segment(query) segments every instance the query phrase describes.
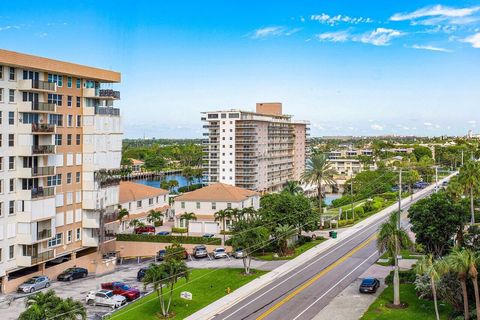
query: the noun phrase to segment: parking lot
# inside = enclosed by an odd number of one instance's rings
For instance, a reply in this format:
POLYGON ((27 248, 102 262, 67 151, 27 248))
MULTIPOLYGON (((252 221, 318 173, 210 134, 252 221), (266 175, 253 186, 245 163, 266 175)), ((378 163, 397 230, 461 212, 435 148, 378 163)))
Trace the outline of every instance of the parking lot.
MULTIPOLYGON (((96 289, 100 289, 100 284, 105 282, 120 281, 128 284, 139 289, 143 296, 146 292, 142 284, 136 280, 137 271, 142 267, 148 266, 153 260, 146 260, 139 262, 131 260, 132 261, 124 261, 123 265, 118 265, 116 271, 113 273, 97 277, 93 276, 88 276, 87 278, 75 280, 71 282, 60 282, 53 279, 50 289, 54 289, 58 296, 65 298, 71 297, 84 303, 87 309, 88 319, 98 319, 98 317, 106 314, 111 311, 111 308, 102 306, 93 306, 85 304, 85 298, 88 292, 96 289)), ((207 258, 195 259, 190 256, 187 262, 188 267, 193 268, 243 268, 243 264, 241 259, 234 259, 233 257, 221 259, 211 259, 207 258)), ((20 313, 25 310, 24 298, 28 295, 24 294, 15 293, 10 295, 16 298, 9 307, 4 303, 0 305, 0 311, 2 314, 2 319, 9 320, 17 319, 20 313)), ((283 261, 273 261, 269 262, 256 260, 252 260, 252 268, 267 270, 272 270, 283 263, 283 261)))

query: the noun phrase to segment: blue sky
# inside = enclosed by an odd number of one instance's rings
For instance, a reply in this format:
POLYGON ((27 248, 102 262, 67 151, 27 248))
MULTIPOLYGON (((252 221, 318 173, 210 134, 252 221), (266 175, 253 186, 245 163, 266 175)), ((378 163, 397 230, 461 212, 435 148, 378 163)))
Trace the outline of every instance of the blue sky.
POLYGON ((121 106, 126 137, 201 137, 200 111, 224 108, 254 109, 255 102, 283 101, 285 112, 311 122, 312 136, 327 135, 350 135, 411 134, 419 135, 464 134, 470 129, 477 132, 480 125, 480 1, 280 1, 114 1, 93 1, 59 2, 15 0, 2 3, 0 7, 0 47, 7 49, 121 71, 124 82, 117 86, 122 92, 121 106))

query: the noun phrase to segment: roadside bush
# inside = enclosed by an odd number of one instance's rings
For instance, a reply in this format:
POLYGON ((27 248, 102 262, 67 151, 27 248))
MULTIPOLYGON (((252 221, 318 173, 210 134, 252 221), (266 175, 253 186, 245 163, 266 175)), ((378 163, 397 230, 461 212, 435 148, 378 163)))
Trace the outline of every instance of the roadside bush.
POLYGON ((351 203, 352 201, 352 199, 350 195, 346 195, 339 198, 333 200, 332 202, 332 206, 334 207, 338 207, 346 205, 351 203))
POLYGON ((301 235, 301 237, 300 235, 297 242, 297 246, 298 244, 299 246, 304 244, 305 243, 310 242, 312 241, 312 237, 308 236, 301 235))
POLYGON ((338 227, 342 227, 346 226, 351 225, 354 223, 353 219, 349 219, 347 220, 340 220, 338 223, 338 227))
POLYGON ((117 234, 116 240, 119 241, 149 242, 168 243, 191 244, 202 244, 221 245, 221 238, 209 238, 188 236, 163 236, 159 235, 137 234, 117 234))
MULTIPOLYGON (((416 273, 412 270, 406 270, 404 271, 399 271, 399 279, 401 284, 412 284, 415 282, 416 278, 416 273)), ((385 278, 385 282, 388 286, 389 285, 393 284, 393 277, 394 273, 393 271, 385 278)))
POLYGON ((383 199, 390 200, 394 200, 398 199, 398 193, 394 192, 386 192, 379 195, 379 196, 383 198, 383 199))
POLYGON ((225 230, 221 230, 220 233, 221 235, 225 235, 223 234, 227 235, 231 235, 234 233, 231 231, 225 230))
POLYGON ((355 217, 357 218, 361 218, 365 217, 365 214, 363 206, 359 206, 359 207, 354 208, 355 217))
POLYGON ((193 185, 180 187, 176 190, 180 193, 188 192, 193 191, 199 189, 203 187, 203 184, 191 184, 193 185))
POLYGON ((155 221, 154 224, 155 227, 158 227, 163 226, 163 221, 155 221))
POLYGON ((184 234, 182 233, 187 233, 187 229, 186 228, 182 228, 172 227, 171 232, 174 233, 179 233, 184 234))

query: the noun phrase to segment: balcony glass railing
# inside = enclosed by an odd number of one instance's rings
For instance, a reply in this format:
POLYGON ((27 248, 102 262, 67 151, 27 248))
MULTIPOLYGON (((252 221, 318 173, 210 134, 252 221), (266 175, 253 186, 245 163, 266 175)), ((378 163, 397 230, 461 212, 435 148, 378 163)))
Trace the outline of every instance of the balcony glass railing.
POLYGON ((55 146, 53 145, 35 145, 37 146, 32 146, 32 153, 35 154, 50 154, 55 152, 55 146))
POLYGON ((120 114, 120 109, 118 108, 108 107, 104 107, 96 106, 95 109, 95 114, 98 115, 106 115, 119 116, 120 114))
POLYGON ((41 240, 49 238, 52 236, 52 230, 50 229, 43 229, 45 230, 38 231, 37 234, 37 240, 41 240))
POLYGON ((51 124, 46 124, 32 123, 32 132, 39 133, 54 133, 55 131, 55 125, 51 124))
POLYGON ((34 265, 44 261, 46 261, 54 258, 54 250, 51 250, 36 254, 32 256, 31 257, 31 264, 34 265))
POLYGON ((32 170, 32 176, 47 176, 54 175, 54 168, 53 166, 50 166, 46 167, 33 167, 32 170))
POLYGON ((41 90, 54 91, 55 91, 55 83, 51 82, 44 81, 40 80, 32 80, 32 88, 41 90))
POLYGON ((111 98, 116 99, 120 99, 120 91, 117 91, 109 89, 102 89, 98 90, 98 96, 101 97, 111 98))
POLYGON ((32 199, 38 199, 40 198, 54 196, 55 192, 54 187, 37 187, 39 188, 35 188, 31 189, 31 195, 32 199))
POLYGON ((54 112, 55 110, 56 105, 52 103, 38 102, 32 102, 32 111, 41 111, 50 112, 54 112))

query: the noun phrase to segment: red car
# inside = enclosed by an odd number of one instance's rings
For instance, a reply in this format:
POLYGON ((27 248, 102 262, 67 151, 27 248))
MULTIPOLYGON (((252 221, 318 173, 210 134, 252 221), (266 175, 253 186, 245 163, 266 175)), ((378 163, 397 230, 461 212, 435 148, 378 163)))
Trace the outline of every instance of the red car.
POLYGON ((137 234, 155 234, 155 227, 153 226, 141 226, 143 227, 138 227, 134 229, 134 233, 137 234))
POLYGON ((138 289, 130 287, 130 286, 122 282, 111 282, 107 283, 102 283, 100 288, 113 291, 113 294, 115 294, 123 296, 129 301, 135 300, 135 299, 139 298, 140 294, 140 292, 138 289))

